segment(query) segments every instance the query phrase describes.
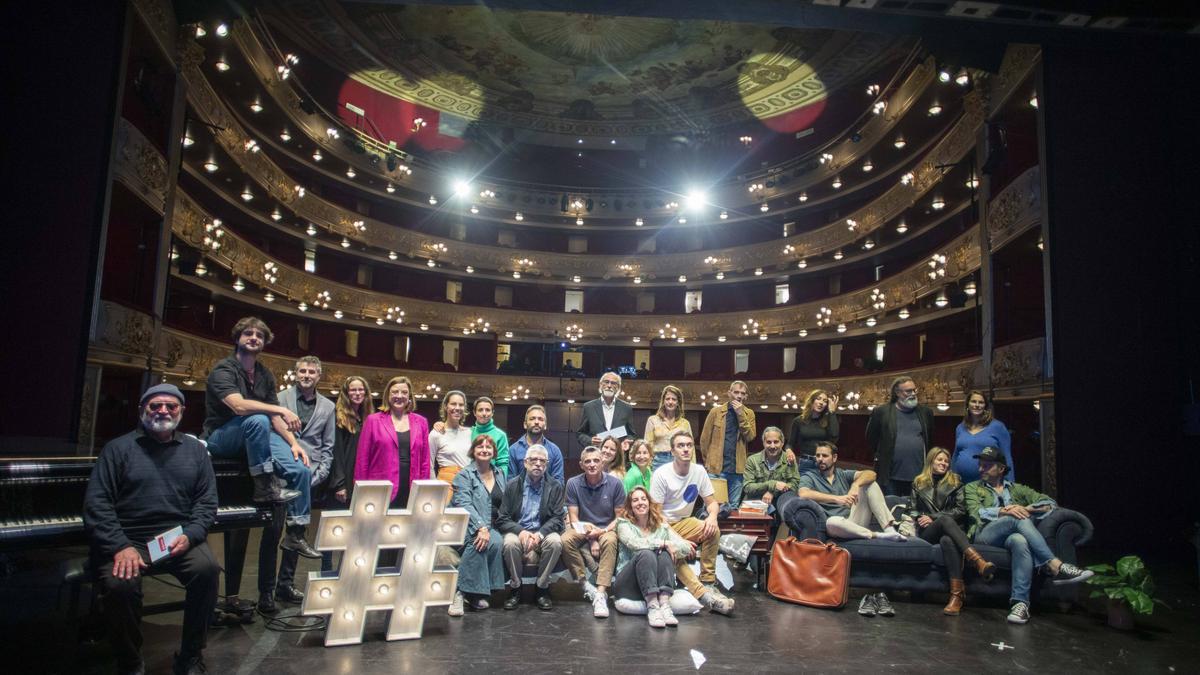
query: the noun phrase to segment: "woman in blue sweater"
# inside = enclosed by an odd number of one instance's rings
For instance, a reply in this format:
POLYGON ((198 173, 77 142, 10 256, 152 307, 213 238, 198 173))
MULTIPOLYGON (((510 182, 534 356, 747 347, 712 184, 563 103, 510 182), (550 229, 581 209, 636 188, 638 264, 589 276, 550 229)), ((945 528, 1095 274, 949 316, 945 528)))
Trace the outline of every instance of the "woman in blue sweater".
POLYGON ((983 391, 972 390, 967 397, 964 419, 956 428, 955 450, 951 470, 959 475, 965 484, 979 479, 978 461, 973 458, 987 447, 1000 448, 1012 472, 1008 479, 1015 481, 1015 471, 1012 458, 1010 433, 1005 425, 993 417, 992 401, 983 391))

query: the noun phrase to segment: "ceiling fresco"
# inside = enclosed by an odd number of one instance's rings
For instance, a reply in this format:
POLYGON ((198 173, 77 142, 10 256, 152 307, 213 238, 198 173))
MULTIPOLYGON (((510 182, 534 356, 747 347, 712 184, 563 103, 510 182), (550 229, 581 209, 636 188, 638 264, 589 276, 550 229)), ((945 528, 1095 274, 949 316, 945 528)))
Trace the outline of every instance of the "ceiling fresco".
POLYGON ((490 9, 486 7, 410 6, 340 3, 329 0, 280 0, 261 8, 269 25, 359 83, 391 96, 463 118, 539 132, 586 136, 631 136, 698 131, 755 119, 765 121, 822 103, 832 93, 878 70, 881 63, 898 62, 914 46, 911 39, 873 34, 712 21, 622 17, 490 9))

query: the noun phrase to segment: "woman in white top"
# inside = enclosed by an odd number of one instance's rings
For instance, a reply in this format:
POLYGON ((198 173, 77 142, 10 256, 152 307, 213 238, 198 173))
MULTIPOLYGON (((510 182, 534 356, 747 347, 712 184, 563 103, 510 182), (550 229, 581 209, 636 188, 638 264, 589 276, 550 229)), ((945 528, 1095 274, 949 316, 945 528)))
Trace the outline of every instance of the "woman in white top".
POLYGON ((681 390, 673 385, 668 385, 663 388, 658 409, 655 414, 648 418, 643 438, 651 444, 654 452, 652 468, 656 469, 672 461, 670 439, 675 432, 685 430, 691 433, 690 423, 684 416, 683 396, 681 390))
POLYGON ((431 457, 431 466, 437 479, 452 484, 459 470, 472 461, 469 454, 472 432, 471 427, 463 424, 466 406, 466 398, 463 392, 453 389, 445 395, 440 407, 440 420, 429 433, 429 445, 431 457))

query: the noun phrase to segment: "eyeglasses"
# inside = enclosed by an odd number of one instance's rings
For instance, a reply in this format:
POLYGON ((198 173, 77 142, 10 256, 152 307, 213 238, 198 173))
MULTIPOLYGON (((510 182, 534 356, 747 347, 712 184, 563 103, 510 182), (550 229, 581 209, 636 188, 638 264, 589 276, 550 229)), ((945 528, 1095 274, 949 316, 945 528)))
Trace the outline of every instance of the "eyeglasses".
POLYGON ((172 413, 177 411, 182 405, 178 403, 164 402, 150 402, 145 406, 152 411, 157 411, 164 408, 167 411, 172 413))

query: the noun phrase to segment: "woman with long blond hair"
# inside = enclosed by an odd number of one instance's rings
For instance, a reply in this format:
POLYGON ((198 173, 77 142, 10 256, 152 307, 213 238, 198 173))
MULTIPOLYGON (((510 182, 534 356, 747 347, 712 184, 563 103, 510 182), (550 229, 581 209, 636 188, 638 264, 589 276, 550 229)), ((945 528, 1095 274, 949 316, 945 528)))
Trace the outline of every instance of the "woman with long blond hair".
POLYGON ((672 461, 670 441, 673 434, 681 430, 691 433, 690 424, 684 415, 683 395, 680 389, 673 385, 666 385, 662 391, 657 411, 648 418, 643 438, 650 443, 654 451, 652 468, 656 469, 672 461))
POLYGON ((370 398, 369 387, 366 380, 359 376, 349 376, 342 383, 336 404, 336 416, 335 439, 332 451, 332 462, 330 472, 329 487, 337 501, 344 504, 348 502, 353 490, 353 481, 358 443, 365 417, 370 413, 370 398))
POLYGON ((939 542, 950 581, 950 598, 944 610, 945 615, 958 616, 965 601, 965 587, 962 575, 964 560, 971 563, 981 577, 989 581, 995 573, 995 565, 983 559, 970 543, 962 527, 966 515, 965 500, 962 494, 963 483, 960 476, 950 469, 950 451, 939 447, 932 447, 926 455, 922 471, 913 480, 912 498, 914 507, 918 514, 916 525, 920 537, 931 544, 939 542))
POLYGON ((637 486, 629 493, 616 526, 619 548, 616 576, 613 585, 613 592, 618 599, 645 600, 647 607, 647 616, 650 627, 660 628, 678 625, 669 602, 675 586, 677 563, 695 554, 695 545, 681 537, 667 524, 660 505, 654 502, 645 488, 637 486))
POLYGON ((814 454, 817 445, 821 442, 831 442, 837 444, 839 436, 839 420, 836 411, 838 397, 823 389, 815 389, 808 394, 798 415, 792 420, 785 449, 794 453, 800 460, 797 468, 801 473, 816 468, 811 459, 806 459, 814 454))

